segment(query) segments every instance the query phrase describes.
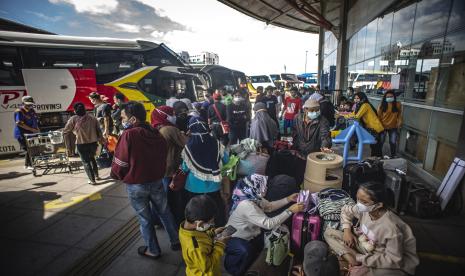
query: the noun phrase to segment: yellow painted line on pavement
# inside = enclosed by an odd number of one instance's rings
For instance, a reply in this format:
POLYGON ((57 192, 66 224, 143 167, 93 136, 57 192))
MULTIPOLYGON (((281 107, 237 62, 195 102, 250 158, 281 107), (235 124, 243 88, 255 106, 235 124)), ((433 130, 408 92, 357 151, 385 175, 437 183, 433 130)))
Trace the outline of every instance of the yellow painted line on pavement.
POLYGON ((92 193, 92 194, 76 196, 75 197, 71 197, 70 201, 65 202, 61 199, 58 199, 54 200, 44 203, 44 209, 46 210, 57 209, 66 208, 81 202, 87 199, 91 201, 99 200, 103 198, 102 197, 100 193, 92 193))
POLYGON ((445 255, 438 254, 425 252, 418 252, 418 256, 421 258, 430 259, 435 261, 439 261, 443 262, 461 264, 465 264, 465 257, 461 257, 445 255))

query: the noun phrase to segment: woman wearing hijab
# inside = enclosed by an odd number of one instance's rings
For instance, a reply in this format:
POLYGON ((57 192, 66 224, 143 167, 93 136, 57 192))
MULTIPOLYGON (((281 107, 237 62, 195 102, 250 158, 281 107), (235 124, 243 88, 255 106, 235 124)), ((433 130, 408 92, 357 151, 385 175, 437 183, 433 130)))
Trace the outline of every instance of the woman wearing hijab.
POLYGON ((100 179, 99 177, 97 163, 95 157, 99 141, 103 144, 104 141, 98 120, 93 116, 87 113, 83 103, 77 102, 73 107, 76 115, 72 116, 68 121, 63 131, 64 135, 73 132, 76 137, 77 151, 83 163, 85 171, 89 179, 88 183, 92 185, 96 185, 96 180, 100 179))
POLYGON ((254 261, 261 251, 263 247, 263 240, 262 229, 270 230, 282 224, 295 213, 302 212, 304 208, 303 204, 294 204, 277 216, 270 218, 265 213, 279 209, 291 202, 296 202, 298 194, 294 194, 277 201, 270 202, 264 199, 267 189, 267 176, 253 174, 243 179, 239 180, 233 192, 231 214, 227 224, 232 226, 237 230, 227 244, 225 250, 225 257, 224 266, 227 272, 232 275, 242 275, 254 261))
POLYGON ((163 127, 166 126, 176 126, 176 118, 174 115, 174 110, 172 107, 166 106, 160 106, 158 107, 152 111, 151 118, 151 125, 155 128, 159 130, 163 127))
POLYGON ((168 187, 172 179, 172 177, 180 166, 182 162, 181 153, 187 141, 187 137, 175 126, 176 118, 173 114, 173 108, 166 106, 160 106, 154 110, 151 115, 151 124, 154 128, 158 129, 160 133, 167 142, 167 162, 165 176, 163 179, 163 185, 168 194, 168 203, 177 223, 180 223, 183 217, 184 210, 182 207, 182 197, 181 193, 168 190, 168 187))
POLYGON ((356 104, 356 108, 354 112, 354 118, 360 121, 364 128, 365 128, 373 135, 377 142, 378 143, 370 145, 371 149, 371 156, 382 157, 382 152, 381 135, 384 130, 383 126, 377 115, 377 111, 369 101, 365 93, 361 92, 357 92, 354 97, 354 101, 356 104))
POLYGON ((267 111, 266 104, 259 102, 255 104, 253 109, 255 113, 255 117, 252 120, 250 130, 250 138, 260 142, 265 148, 267 148, 268 152, 271 152, 274 142, 278 137, 279 131, 275 121, 270 117, 267 111))
POLYGON ((186 193, 186 203, 195 196, 202 194, 207 194, 214 200, 218 207, 217 213, 215 217, 215 222, 217 226, 221 226, 225 224, 224 204, 220 193, 222 176, 221 175, 221 169, 222 165, 228 163, 229 159, 228 155, 224 150, 224 146, 210 134, 208 124, 197 117, 192 117, 189 121, 188 125, 190 133, 190 137, 181 154, 182 158, 182 170, 188 174, 185 187, 186 193))

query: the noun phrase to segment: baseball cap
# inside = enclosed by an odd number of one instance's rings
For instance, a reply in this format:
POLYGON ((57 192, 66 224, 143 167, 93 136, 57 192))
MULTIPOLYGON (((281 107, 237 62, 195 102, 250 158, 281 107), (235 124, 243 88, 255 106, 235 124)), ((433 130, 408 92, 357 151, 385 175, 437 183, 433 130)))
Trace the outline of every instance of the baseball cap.
POLYGON ((304 251, 304 257, 303 266, 304 272, 306 276, 336 276, 340 275, 339 263, 336 256, 328 253, 328 245, 321 241, 316 240, 310 242, 305 246, 304 251))
POLYGON ((255 103, 255 104, 253 108, 254 111, 263 110, 261 109, 266 109, 266 104, 262 102, 259 102, 255 103))
POLYGON ((22 99, 22 103, 25 105, 33 105, 35 103, 33 98, 31 97, 33 96, 23 96, 22 99))

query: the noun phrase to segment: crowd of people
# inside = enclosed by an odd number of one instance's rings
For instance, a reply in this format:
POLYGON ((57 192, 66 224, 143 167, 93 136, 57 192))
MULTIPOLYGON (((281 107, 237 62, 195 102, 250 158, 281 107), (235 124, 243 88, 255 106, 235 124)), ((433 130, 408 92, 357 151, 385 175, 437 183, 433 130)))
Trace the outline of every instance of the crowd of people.
MULTIPOLYGON (((229 147, 247 138, 258 141, 263 149, 271 155, 280 136, 292 136, 293 147, 303 160, 310 153, 319 151, 331 152, 331 133, 337 116, 348 115, 360 121, 375 137, 378 143, 372 147, 372 155, 380 157, 383 142, 388 136, 392 156, 395 156, 398 130, 401 123, 401 107, 392 91, 386 92, 378 109, 373 108, 365 94, 360 92, 341 100, 341 104, 337 109, 318 91, 293 87, 286 95, 272 87, 257 87, 258 94, 253 107, 247 91, 204 90, 204 102, 193 103, 188 99, 169 98, 164 106, 159 106, 148 116, 143 104, 132 101, 126 102, 123 94, 115 94, 113 107, 98 93, 89 94, 89 98, 95 107, 94 114, 88 113, 81 102, 74 105, 75 115, 69 119, 63 133, 73 133, 76 137, 77 150, 82 160, 90 184, 95 184, 99 177, 96 159, 97 143, 105 144, 109 136, 118 136, 118 142, 114 151, 110 176, 125 183, 130 203, 138 217, 145 245, 138 248, 138 253, 145 258, 158 259, 162 254, 154 227, 161 224, 169 236, 172 251, 182 250, 187 275, 221 275, 221 261, 224 256, 224 269, 232 275, 243 275, 263 249, 263 231, 272 229, 287 221, 293 214, 304 211, 303 204, 297 203, 297 193, 275 201, 268 201, 264 198, 267 191, 268 176, 252 174, 238 180, 231 186, 231 181, 222 175, 221 168, 230 161, 229 147), (224 226, 232 226, 237 231, 233 234, 223 235, 224 226), (284 207, 290 206, 271 218, 267 213, 284 207), (176 187, 175 179, 184 178, 184 187, 176 187)), ((384 192, 374 183, 361 187, 357 195, 357 205, 343 207, 341 220, 345 229, 341 232, 333 231, 325 232, 324 237, 330 248, 354 266, 365 266, 377 275, 410 275, 418 262, 415 252, 415 240, 408 226, 386 208, 384 192), (356 240, 351 230, 353 218, 358 218, 360 223, 372 231, 372 240, 376 241, 375 250, 369 253, 357 251, 356 240)), ((32 97, 24 97, 22 109, 15 113, 16 128, 15 135, 20 143, 24 146, 24 134, 38 132, 37 117, 32 107, 34 103, 32 97)), ((304 273, 312 275, 304 265, 304 273)))

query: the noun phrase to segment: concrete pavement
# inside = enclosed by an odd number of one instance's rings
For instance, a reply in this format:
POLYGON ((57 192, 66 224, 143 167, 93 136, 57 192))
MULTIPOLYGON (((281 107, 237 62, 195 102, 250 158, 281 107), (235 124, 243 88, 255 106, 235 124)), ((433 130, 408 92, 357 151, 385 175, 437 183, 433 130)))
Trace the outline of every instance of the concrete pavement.
MULTIPOLYGON (((70 174, 55 174, 35 177, 28 171, 23 169, 23 159, 0 160, 0 239, 0 275, 59 275, 92 251, 101 242, 110 237, 134 216, 134 212, 128 201, 124 185, 109 178, 109 169, 100 170, 102 179, 96 186, 87 184, 87 179, 83 171, 70 174)), ((162 271, 164 275, 176 275, 181 269, 182 258, 180 252, 172 252, 169 248, 169 242, 164 230, 159 230, 158 233, 164 256, 156 261, 139 257, 136 252, 137 246, 143 242, 139 235, 135 242, 120 255, 105 271, 104 275, 127 275, 136 272, 140 275, 150 275, 162 271)))

